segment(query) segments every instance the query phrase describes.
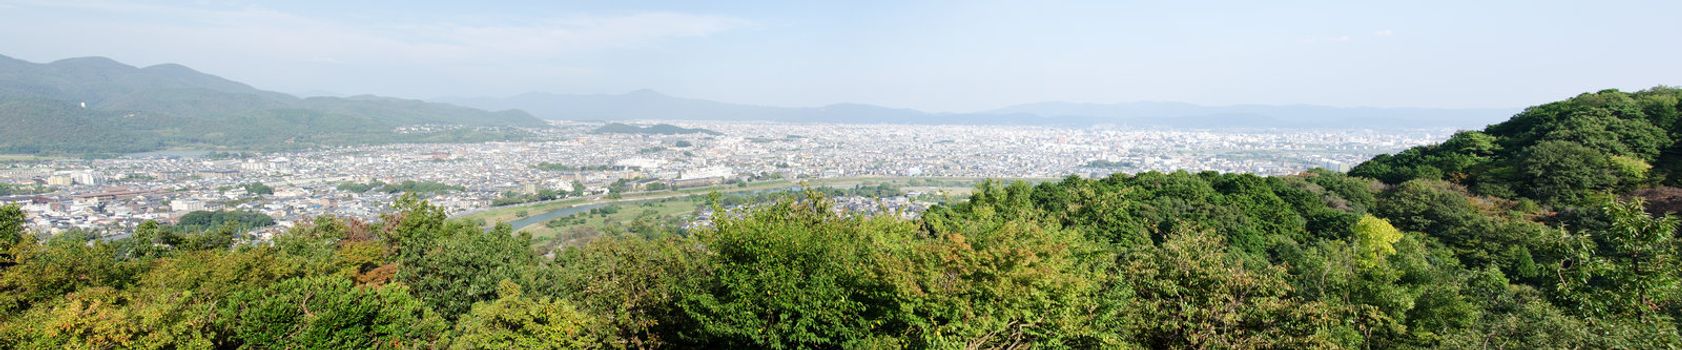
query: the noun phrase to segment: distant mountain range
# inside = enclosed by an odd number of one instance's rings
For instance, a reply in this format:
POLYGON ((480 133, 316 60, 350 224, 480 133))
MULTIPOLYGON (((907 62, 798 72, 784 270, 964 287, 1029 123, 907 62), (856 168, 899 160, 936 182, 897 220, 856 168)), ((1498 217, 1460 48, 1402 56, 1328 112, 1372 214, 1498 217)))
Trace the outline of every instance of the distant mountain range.
POLYGON ((574 95, 539 93, 529 93, 506 98, 443 98, 438 101, 482 108, 497 109, 513 108, 527 111, 544 118, 566 120, 624 120, 647 119, 742 121, 845 122, 868 123, 903 122, 905 117, 924 118, 930 115, 920 111, 856 104, 841 104, 812 108, 772 107, 729 103, 669 96, 650 90, 637 90, 626 94, 574 95), (522 106, 518 107, 498 107, 494 106, 522 106))
POLYGON ((445 141, 507 138, 503 132, 461 128, 425 134, 401 134, 394 131, 398 126, 425 124, 476 127, 540 127, 546 123, 522 111, 493 112, 438 103, 373 96, 299 98, 289 95, 260 89, 171 63, 139 68, 101 57, 75 58, 40 64, 0 56, 0 125, 0 153, 114 153, 144 151, 170 147, 214 147, 265 148, 333 144, 445 141))
POLYGON ((1463 109, 1336 107, 1305 105, 1256 105, 1210 106, 1168 102, 1146 102, 1103 104, 1056 102, 1026 104, 972 113, 935 113, 863 104, 837 104, 819 107, 778 107, 738 104, 670 96, 649 90, 639 90, 623 94, 583 95, 532 93, 503 98, 446 98, 439 101, 488 109, 516 109, 528 111, 542 118, 570 120, 621 120, 644 119, 685 120, 745 120, 803 122, 942 124, 981 124, 1077 126, 1106 125, 1175 128, 1468 128, 1477 128, 1506 119, 1519 109, 1463 109))
POLYGON ((579 120, 629 120, 636 119, 874 123, 1159 127, 1166 128, 1476 128, 1505 119, 1517 109, 1348 108, 1301 105, 1258 105, 1214 106, 1153 102, 1106 104, 1045 102, 970 113, 935 113, 863 104, 837 104, 819 107, 771 107, 675 97, 648 90, 602 95, 527 94, 503 98, 462 98, 438 99, 449 104, 366 95, 345 97, 300 97, 261 89, 171 63, 139 68, 101 57, 72 58, 42 64, 0 56, 0 143, 0 153, 46 153, 69 154, 136 152, 178 147, 197 148, 260 149, 393 142, 452 142, 508 139, 523 133, 507 127, 540 127, 546 124, 538 118, 579 120), (399 133, 398 127, 423 124, 451 126, 418 133, 399 133))

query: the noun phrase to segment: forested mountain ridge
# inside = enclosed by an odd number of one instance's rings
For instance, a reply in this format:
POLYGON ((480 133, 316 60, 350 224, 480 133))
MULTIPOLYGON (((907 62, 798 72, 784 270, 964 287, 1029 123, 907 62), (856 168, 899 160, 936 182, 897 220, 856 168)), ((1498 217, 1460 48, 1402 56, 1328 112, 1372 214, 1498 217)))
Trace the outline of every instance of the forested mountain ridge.
POLYGON ((1378 179, 1393 184, 1415 179, 1443 179, 1468 187, 1475 193, 1506 198, 1524 198, 1551 204, 1580 204, 1594 193, 1625 193, 1633 189, 1661 184, 1671 186, 1682 184, 1682 112, 1682 88, 1657 87, 1632 93, 1610 90, 1582 94, 1569 99, 1528 108, 1508 120, 1477 131, 1460 132, 1441 144, 1417 147, 1392 155, 1381 155, 1352 169, 1351 174, 1378 179))
POLYGON ((533 251, 531 237, 446 217, 442 209, 407 196, 379 223, 323 217, 273 237, 272 243, 246 243, 234 225, 197 231, 146 223, 130 238, 105 242, 74 232, 43 239, 21 226, 23 212, 10 206, 0 212, 0 348, 767 348, 1242 348, 1654 349, 1682 347, 1682 249, 1673 212, 1648 213, 1634 192, 1665 191, 1675 174, 1625 164, 1606 181, 1537 180, 1585 174, 1559 167, 1530 170, 1562 159, 1554 149, 1592 149, 1610 163, 1615 156, 1663 162, 1668 144, 1635 121, 1662 124, 1676 107, 1673 88, 1633 93, 1605 91, 1532 108, 1505 123, 1415 151, 1418 163, 1401 156, 1378 157, 1358 171, 1381 179, 1317 170, 1290 176, 1174 172, 979 185, 966 202, 935 206, 919 217, 839 215, 819 192, 792 193, 692 229, 642 224, 555 251, 533 251), (1513 192, 1493 191, 1488 179, 1501 179, 1513 192))
POLYGON ((697 134, 714 135, 721 135, 721 133, 715 131, 699 128, 685 128, 668 124, 658 124, 647 126, 639 126, 620 123, 609 123, 591 131, 595 133, 647 134, 662 135, 697 134))
POLYGON ((136 68, 102 57, 75 58, 37 64, 0 56, 0 120, 9 126, 0 130, 0 153, 106 153, 147 151, 164 147, 185 145, 266 148, 304 145, 370 143, 403 140, 421 141, 476 137, 479 132, 461 131, 439 135, 397 135, 391 130, 398 126, 424 124, 500 127, 537 127, 545 124, 521 111, 488 112, 469 108, 421 101, 365 96, 345 98, 323 97, 301 98, 263 90, 173 64, 136 68))

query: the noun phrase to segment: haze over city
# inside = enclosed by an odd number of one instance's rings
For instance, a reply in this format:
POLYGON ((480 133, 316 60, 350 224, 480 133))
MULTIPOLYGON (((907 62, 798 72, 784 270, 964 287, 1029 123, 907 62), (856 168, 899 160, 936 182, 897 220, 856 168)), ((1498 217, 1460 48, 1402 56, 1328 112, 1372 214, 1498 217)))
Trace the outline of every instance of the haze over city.
POLYGON ((137 65, 178 63, 267 89, 303 95, 374 94, 409 98, 500 97, 532 92, 607 95, 647 88, 676 96, 775 106, 815 106, 851 102, 943 112, 977 112, 1023 103, 1062 101, 1101 103, 1171 101, 1211 105, 1252 104, 1301 104, 1396 107, 1517 108, 1595 88, 1640 89, 1682 79, 1672 60, 1682 49, 1665 43, 1682 25, 1670 18, 1682 5, 1667 1, 1524 1, 1347 3, 1318 1, 1255 2, 1047 1, 666 2, 662 1, 569 2, 327 1, 0 1, 0 53, 37 62, 84 56, 104 56, 137 65), (1604 48, 1618 48, 1618 64, 1599 64, 1604 48))

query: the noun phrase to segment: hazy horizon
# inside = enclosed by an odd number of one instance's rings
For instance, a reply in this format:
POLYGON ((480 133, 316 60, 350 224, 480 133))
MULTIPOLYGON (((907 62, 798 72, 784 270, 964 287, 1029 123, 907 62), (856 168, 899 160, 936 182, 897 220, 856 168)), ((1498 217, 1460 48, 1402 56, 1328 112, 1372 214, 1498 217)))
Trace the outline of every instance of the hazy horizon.
MULTIPOLYGON (((422 97, 400 96, 364 93, 317 90, 308 90, 299 92, 275 90, 241 81, 231 80, 237 83, 247 84, 257 89, 288 94, 297 97, 344 97, 367 96, 396 97, 434 102, 458 104, 462 101, 516 99, 531 96, 558 97, 583 97, 596 96, 607 97, 649 94, 678 99, 686 99, 748 106, 782 108, 806 108, 845 105, 862 105, 925 111, 907 107, 879 105, 849 101, 840 101, 806 106, 741 103, 736 101, 716 100, 670 94, 650 88, 641 88, 619 92, 577 93, 562 93, 546 91, 530 91, 508 95, 448 96, 422 97)), ((1516 110, 1521 107, 1451 107, 1332 105, 1281 102, 1276 103, 1204 104, 1183 101, 1163 100, 1078 101, 1073 100, 1043 100, 975 110, 957 111, 942 111, 937 113, 986 113, 1018 107, 1046 104, 1108 105, 1149 104, 1172 105, 1185 105, 1203 107, 1241 107, 1252 106, 1349 108, 1354 109, 1430 109, 1453 110, 1516 110)), ((86 59, 110 60, 136 69, 167 65, 178 65, 205 74, 226 78, 214 72, 209 72, 172 62, 165 62, 143 65, 132 64, 104 56, 80 56, 38 61, 9 56, 0 52, 0 57, 7 57, 32 64, 47 65, 59 62, 86 59)), ((513 109, 519 108, 484 108, 488 110, 513 109)), ((470 105, 466 107, 483 108, 470 105)))
POLYGON ((137 66, 177 63, 261 88, 295 94, 367 94, 431 100, 441 97, 504 97, 530 92, 566 94, 617 94, 646 88, 674 96, 768 106, 817 106, 838 103, 861 103, 942 112, 968 112, 1045 101, 1097 103, 1168 101, 1207 105, 1249 104, 1451 108, 1513 108, 1607 88, 1634 90, 1682 82, 1682 72, 1666 61, 1682 50, 1662 42, 1682 26, 1664 16, 1682 9, 1682 3, 1639 1, 1585 4, 1565 2, 1500 2, 1372 5, 1323 2, 1190 4, 1082 2, 874 2, 838 4, 759 2, 720 4, 632 2, 562 4, 515 2, 496 6, 395 2, 143 2, 2 0, 0 10, 13 19, 0 24, 0 54, 35 62, 99 55, 137 66), (1619 48, 1620 64, 1582 68, 1602 58, 1601 48, 1619 48))

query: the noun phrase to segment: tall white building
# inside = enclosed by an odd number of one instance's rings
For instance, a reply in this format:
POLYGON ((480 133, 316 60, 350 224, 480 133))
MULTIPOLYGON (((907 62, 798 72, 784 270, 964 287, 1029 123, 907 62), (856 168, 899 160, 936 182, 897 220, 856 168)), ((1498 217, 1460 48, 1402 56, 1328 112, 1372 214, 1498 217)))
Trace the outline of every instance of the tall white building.
POLYGON ((170 206, 172 211, 181 212, 201 211, 206 209, 206 203, 200 200, 184 199, 180 199, 171 201, 170 206))
POLYGON ((71 176, 74 183, 82 185, 97 185, 103 179, 91 171, 87 171, 85 172, 81 172, 73 173, 71 176))
POLYGON ((733 171, 730 167, 720 166, 713 166, 686 170, 679 173, 679 179, 683 180, 707 178, 721 178, 733 176, 733 171))

